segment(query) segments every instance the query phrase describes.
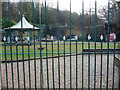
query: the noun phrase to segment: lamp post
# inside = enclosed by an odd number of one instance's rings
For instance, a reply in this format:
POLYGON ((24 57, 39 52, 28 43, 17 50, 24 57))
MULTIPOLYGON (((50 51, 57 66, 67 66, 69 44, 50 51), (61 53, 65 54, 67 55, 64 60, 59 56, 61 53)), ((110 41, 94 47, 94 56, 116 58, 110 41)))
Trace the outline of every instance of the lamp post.
MULTIPOLYGON (((118 19, 117 24, 117 28, 118 36, 117 34, 118 38, 117 36, 119 42, 120 40, 120 36, 119 38, 120 32, 120 17, 119 19, 120 15, 120 0, 117 0, 118 8, 118 19)), ((120 44, 118 44, 118 48, 120 48, 120 44)))
POLYGON ((90 35, 92 28, 92 16, 94 11, 93 10, 94 8, 90 6, 93 6, 92 4, 94 3, 92 2, 91 1, 89 5, 88 16, 89 23, 88 26, 88 32, 90 35))
MULTIPOLYGON (((120 41, 120 36, 119 38, 120 32, 120 17, 119 19, 120 15, 120 0, 117 0, 118 10, 118 11, 117 24, 117 32, 118 32, 117 36, 117 40, 120 41)), ((119 42, 117 47, 119 48, 117 49, 120 49, 120 45, 119 42)), ((120 59, 120 56, 119 57, 120 59)))
POLYGON ((117 1, 118 9, 118 17, 117 26, 120 26, 120 17, 119 19, 120 15, 120 0, 117 1))

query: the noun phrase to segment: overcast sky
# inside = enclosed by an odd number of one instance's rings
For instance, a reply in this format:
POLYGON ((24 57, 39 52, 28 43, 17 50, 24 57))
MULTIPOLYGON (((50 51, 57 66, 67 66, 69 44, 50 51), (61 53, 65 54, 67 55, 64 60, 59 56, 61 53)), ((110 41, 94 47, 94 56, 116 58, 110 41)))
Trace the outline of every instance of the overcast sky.
MULTIPOLYGON (((72 11, 79 12, 77 13, 81 12, 82 8, 82 0, 71 0, 72 4, 72 11)), ((59 8, 62 10, 69 10, 70 6, 69 7, 70 3, 69 5, 70 0, 59 0, 58 1, 59 1, 59 8)), ((95 4, 94 6, 95 2, 95 0, 84 0, 85 6, 84 4, 85 10, 91 8, 89 7, 94 8, 95 4)), ((97 2, 97 8, 102 8, 103 6, 107 6, 108 2, 108 0, 96 0, 97 2)), ((49 5, 50 6, 55 7, 53 8, 57 7, 57 6, 56 2, 57 4, 57 0, 51 0, 46 0, 46 1, 49 5)), ((39 1, 44 2, 44 0, 10 0, 8 1, 14 2, 17 1, 15 2, 20 1, 24 1, 22 2, 29 1, 37 1, 38 2, 39 1)), ((7 1, 9 0, 1 0, 3 1, 7 1)))
MULTIPOLYGON (((72 4, 71 8, 72 6, 72 11, 79 12, 77 13, 81 12, 82 8, 82 0, 71 0, 72 4)), ((65 10, 65 9, 69 10, 70 6, 70 4, 69 6, 70 2, 69 4, 70 0, 59 0, 59 5, 60 9, 65 10)), ((85 6, 84 4, 85 10, 91 8, 89 7, 94 8, 95 6, 95 0, 84 0, 84 2, 85 6)), ((107 6, 108 2, 108 0, 96 0, 97 2, 97 8, 102 8, 103 6, 107 6)), ((56 7, 57 0, 48 0, 50 1, 49 5, 56 7)))

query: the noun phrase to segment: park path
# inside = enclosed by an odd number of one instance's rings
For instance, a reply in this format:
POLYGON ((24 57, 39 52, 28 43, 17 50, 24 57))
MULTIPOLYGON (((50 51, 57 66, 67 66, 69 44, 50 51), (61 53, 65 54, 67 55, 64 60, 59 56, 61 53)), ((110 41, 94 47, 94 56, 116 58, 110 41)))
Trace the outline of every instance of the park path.
MULTIPOLYGON (((40 60, 32 61, 34 60, 30 61, 30 74, 31 84, 31 88, 34 88, 35 86, 35 79, 36 79, 36 83, 36 87, 39 88, 41 83, 39 82, 41 81, 40 78, 41 77, 40 70, 41 70, 40 65, 40 60), (36 77, 37 78, 35 78, 35 74, 34 61, 36 64, 36 77)), ((20 87, 23 88, 25 87, 23 86, 26 85, 26 88, 29 88, 29 66, 28 61, 25 61, 24 64, 25 74, 24 72, 25 78, 25 83, 24 85, 23 69, 23 62, 19 62, 19 77, 20 87)), ((104 88, 106 87, 107 69, 107 54, 103 54, 102 57, 102 87, 104 88)), ((100 86, 100 76, 101 60, 101 56, 102 55, 98 54, 96 56, 96 88, 99 88, 100 86)), ((82 86, 82 55, 78 55, 78 59, 77 57, 78 62, 77 63, 78 67, 77 72, 78 76, 77 81, 78 79, 78 88, 81 88, 82 86)), ((113 54, 109 54, 109 73, 108 77, 109 77, 108 83, 108 87, 110 88, 112 87, 113 75, 113 54)), ((87 88, 88 86, 88 55, 86 54, 84 54, 84 64, 83 62, 84 70, 84 87, 87 88)), ((94 54, 90 54, 90 87, 93 88, 94 86, 94 57, 95 59, 94 54)), ((66 73, 66 87, 69 88, 70 86, 70 57, 65 57, 66 73)), ((76 56, 72 56, 72 60, 71 58, 72 64, 72 88, 75 88, 76 86, 76 56)), ((58 58, 53 58, 54 60, 54 82, 55 88, 57 88, 59 87, 58 80, 59 80, 58 77, 58 58)), ((64 86, 64 57, 60 57, 60 87, 63 88, 64 86)), ((49 87, 52 88, 53 88, 53 84, 52 67, 52 59, 48 59, 48 65, 49 83, 49 87)), ((43 69, 43 87, 46 88, 47 88, 47 78, 46 63, 46 59, 42 59, 43 69)), ((15 61, 13 64, 14 82, 14 87, 17 88, 18 86, 18 77, 17 68, 17 64, 15 61)), ((12 76, 11 67, 11 63, 7 63, 8 85, 10 89, 12 86, 12 76)), ((4 63, 2 63, 2 87, 5 88, 6 86, 6 64, 4 63)), ((119 72, 117 67, 115 65, 114 79, 115 84, 115 88, 118 88, 119 72)))

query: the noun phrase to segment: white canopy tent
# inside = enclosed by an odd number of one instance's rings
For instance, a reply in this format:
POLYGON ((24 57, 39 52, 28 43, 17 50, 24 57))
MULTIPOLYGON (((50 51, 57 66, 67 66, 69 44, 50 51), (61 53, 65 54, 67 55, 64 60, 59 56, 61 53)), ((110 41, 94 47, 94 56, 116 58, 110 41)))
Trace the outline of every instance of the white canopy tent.
POLYGON ((33 29, 40 29, 36 27, 35 27, 28 22, 25 18, 26 17, 22 17, 22 21, 21 19, 17 24, 13 26, 8 28, 3 28, 6 30, 10 29, 13 30, 13 29, 16 30, 22 29, 26 30, 33 29))
POLYGON ((24 15, 21 20, 15 25, 7 28, 4 28, 4 29, 6 32, 7 41, 10 42, 10 36, 12 39, 16 39, 14 38, 16 37, 20 39, 22 39, 22 37, 27 38, 27 37, 31 37, 31 39, 32 41, 32 37, 31 34, 32 36, 32 32, 37 32, 33 34, 37 36, 38 36, 39 32, 38 34, 39 28, 35 27, 28 22, 25 18, 24 15), (23 31, 22 32, 22 30, 23 30, 23 31))

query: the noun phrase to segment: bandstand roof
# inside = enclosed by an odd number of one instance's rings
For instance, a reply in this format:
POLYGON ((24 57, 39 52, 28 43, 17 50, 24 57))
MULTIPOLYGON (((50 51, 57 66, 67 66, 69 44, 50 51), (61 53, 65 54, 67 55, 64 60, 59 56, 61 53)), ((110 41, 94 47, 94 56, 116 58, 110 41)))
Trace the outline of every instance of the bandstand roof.
POLYGON ((22 29, 26 30, 24 29, 28 30, 31 29, 35 30, 33 29, 40 29, 36 27, 35 27, 28 22, 23 15, 22 20, 20 20, 16 25, 6 28, 4 28, 5 30, 9 29, 13 29, 11 30, 16 29, 14 30, 18 29, 16 30, 22 29))

